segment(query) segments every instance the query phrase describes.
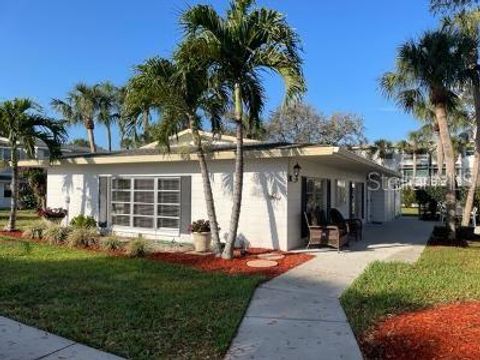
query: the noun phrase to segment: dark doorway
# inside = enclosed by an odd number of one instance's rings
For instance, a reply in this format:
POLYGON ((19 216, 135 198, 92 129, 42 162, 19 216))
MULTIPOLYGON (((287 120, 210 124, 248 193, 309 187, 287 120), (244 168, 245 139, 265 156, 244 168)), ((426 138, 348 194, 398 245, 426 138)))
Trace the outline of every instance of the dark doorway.
POLYGON ((330 179, 307 177, 302 177, 302 187, 301 191, 302 197, 301 211, 302 227, 301 231, 302 237, 308 236, 308 228, 306 222, 305 215, 304 217, 305 212, 311 211, 318 207, 321 210, 323 210, 328 220, 328 216, 331 205, 331 183, 330 179))

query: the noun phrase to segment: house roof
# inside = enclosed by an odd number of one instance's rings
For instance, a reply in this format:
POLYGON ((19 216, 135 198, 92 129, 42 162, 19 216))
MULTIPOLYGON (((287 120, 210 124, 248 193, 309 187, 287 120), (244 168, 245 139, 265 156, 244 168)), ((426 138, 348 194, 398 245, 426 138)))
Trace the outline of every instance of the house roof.
MULTIPOLYGON (((372 171, 377 171, 383 174, 399 177, 400 173, 377 164, 373 161, 349 151, 343 148, 310 144, 258 143, 260 144, 246 144, 244 148, 244 158, 249 159, 264 159, 285 158, 313 160, 321 158, 328 159, 331 164, 346 166, 350 168, 366 168, 372 171)), ((51 164, 44 160, 28 160, 20 161, 19 166, 41 167, 73 165, 77 166, 88 165, 95 165, 143 163, 194 161, 199 159, 194 152, 167 152, 157 149, 146 148, 118 152, 90 154, 68 154, 58 161, 51 164)), ((230 160, 235 159, 235 147, 231 145, 206 151, 206 155, 209 160, 230 160)))
MULTIPOLYGON (((201 135, 203 141, 215 144, 236 144, 236 137, 228 135, 220 134, 215 134, 208 132, 203 131, 199 131, 200 137, 201 135)), ((183 145, 187 144, 194 145, 192 131, 191 129, 186 129, 176 134, 169 137, 169 142, 171 147, 175 147, 183 144, 183 145)), ((243 138, 243 144, 256 144, 261 143, 261 141, 247 138, 243 138)), ((158 141, 142 146, 143 149, 156 148, 159 146, 159 142, 158 141)))

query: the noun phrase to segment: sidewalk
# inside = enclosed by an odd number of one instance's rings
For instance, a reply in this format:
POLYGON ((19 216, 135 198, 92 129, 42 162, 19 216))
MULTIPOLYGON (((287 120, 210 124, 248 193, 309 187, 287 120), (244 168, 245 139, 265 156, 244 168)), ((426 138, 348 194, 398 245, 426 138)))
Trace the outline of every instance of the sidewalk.
POLYGON ((20 323, 4 317, 0 317, 0 360, 65 360, 123 360, 120 357, 97 350, 72 341, 20 323))
POLYGON ((237 334, 227 354, 226 359, 324 359, 328 360, 337 359, 363 359, 353 333, 338 299, 341 294, 370 262, 377 260, 414 262, 420 255, 435 223, 423 222, 413 218, 403 218, 382 225, 371 225, 366 227, 363 241, 351 244, 351 248, 338 254, 335 250, 321 249, 312 252, 317 256, 304 264, 260 286, 255 293, 237 334))

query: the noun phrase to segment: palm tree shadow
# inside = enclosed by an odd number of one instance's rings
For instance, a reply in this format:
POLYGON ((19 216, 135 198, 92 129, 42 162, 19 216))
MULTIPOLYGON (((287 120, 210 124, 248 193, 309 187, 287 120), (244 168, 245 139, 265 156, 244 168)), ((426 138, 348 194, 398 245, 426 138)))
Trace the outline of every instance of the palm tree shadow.
POLYGON ((79 214, 86 215, 96 216, 96 209, 94 205, 94 197, 92 192, 95 188, 96 176, 88 177, 83 174, 77 174, 82 176, 81 182, 76 187, 71 173, 63 176, 62 188, 62 192, 65 197, 65 206, 67 209, 68 215, 68 219, 71 219, 71 210, 76 210, 76 206, 72 205, 72 201, 75 205, 79 201, 79 214), (92 206, 87 210, 87 204, 92 206), (80 199, 77 198, 80 194, 80 199))
MULTIPOLYGON (((265 171, 261 172, 254 172, 252 176, 252 183, 251 196, 259 201, 264 201, 267 212, 269 227, 268 232, 266 228, 264 234, 270 237, 265 243, 270 243, 272 248, 277 249, 280 247, 280 241, 277 221, 275 213, 275 209, 279 201, 286 199, 287 187, 287 180, 284 174, 273 171, 265 171)), ((234 172, 230 172, 222 174, 222 186, 225 193, 231 195, 233 194, 234 172)), ((247 244, 251 242, 240 227, 237 237, 237 241, 242 244, 247 244)))

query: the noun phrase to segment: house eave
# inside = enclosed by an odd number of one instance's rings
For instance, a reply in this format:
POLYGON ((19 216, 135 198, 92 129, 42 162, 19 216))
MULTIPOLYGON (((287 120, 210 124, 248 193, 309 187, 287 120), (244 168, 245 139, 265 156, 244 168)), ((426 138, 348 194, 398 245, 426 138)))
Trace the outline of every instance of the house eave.
MULTIPOLYGON (((51 163, 47 160, 23 160, 19 162, 19 166, 26 167, 41 167, 79 165, 100 165, 153 163, 193 161, 197 161, 198 157, 195 153, 189 154, 166 154, 132 155, 100 155, 89 157, 75 157, 62 159, 51 163)), ((314 146, 309 146, 286 148, 278 148, 266 150, 249 150, 244 152, 245 159, 263 159, 311 157, 315 157, 334 156, 338 158, 359 163, 379 172, 393 176, 400 176, 400 174, 394 171, 340 147, 333 147, 312 145, 314 146)), ((235 151, 218 151, 210 153, 206 156, 208 160, 230 160, 235 159, 235 151)))

